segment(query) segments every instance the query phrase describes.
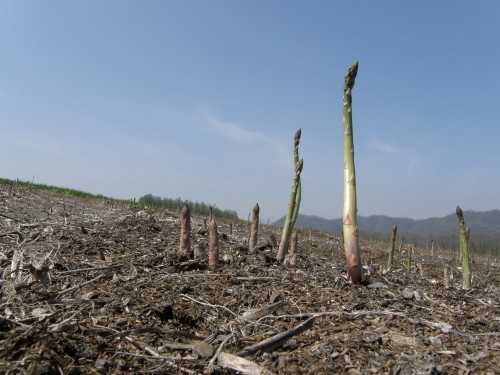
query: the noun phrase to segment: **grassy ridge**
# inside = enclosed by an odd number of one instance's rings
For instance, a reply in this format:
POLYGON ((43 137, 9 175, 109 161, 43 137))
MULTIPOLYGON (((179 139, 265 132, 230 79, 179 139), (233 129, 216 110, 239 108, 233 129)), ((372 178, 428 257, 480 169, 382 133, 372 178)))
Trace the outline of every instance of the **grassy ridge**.
POLYGON ((113 198, 106 197, 100 194, 94 194, 74 189, 54 186, 50 185, 37 183, 33 183, 28 181, 12 180, 4 178, 0 178, 0 183, 7 185, 14 185, 23 186, 35 189, 42 190, 50 191, 63 194, 81 197, 99 199, 111 199, 116 200, 113 198))
MULTIPOLYGON (((148 194, 138 199, 137 203, 134 198, 133 203, 143 207, 161 208, 173 211, 178 211, 185 203, 189 204, 192 210, 192 213, 202 215, 208 215, 210 206, 202 202, 194 202, 187 200, 164 198, 154 196, 150 194, 148 194)), ((95 199, 104 199, 127 203, 131 203, 131 200, 127 200, 111 198, 100 194, 94 194, 74 189, 61 187, 51 185, 29 182, 31 181, 12 180, 4 178, 0 178, 0 184, 9 185, 24 186, 29 188, 54 192, 74 196, 95 199)), ((215 215, 219 217, 231 219, 238 219, 236 211, 230 210, 222 210, 216 207, 212 207, 215 215)))

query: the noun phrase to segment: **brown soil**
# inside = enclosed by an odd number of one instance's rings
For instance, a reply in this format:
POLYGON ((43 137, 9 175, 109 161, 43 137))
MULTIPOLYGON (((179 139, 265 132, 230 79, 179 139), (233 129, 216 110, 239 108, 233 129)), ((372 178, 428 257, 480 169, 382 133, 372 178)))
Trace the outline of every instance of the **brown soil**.
MULTIPOLYGON (((374 264, 365 268, 364 285, 355 286, 346 282, 341 238, 316 232, 302 231, 299 241, 300 256, 296 267, 278 266, 274 261, 277 249, 267 244, 271 227, 261 226, 259 236, 260 251, 250 256, 244 244, 249 231, 246 222, 236 222, 230 235, 228 222, 218 220, 222 263, 217 270, 209 270, 205 256, 200 260, 176 261, 175 255, 179 242, 178 213, 129 206, 118 202, 74 197, 17 186, 0 185, 0 264, 2 271, 0 298, 0 373, 55 374, 157 373, 164 374, 235 374, 228 366, 242 360, 227 353, 248 359, 246 373, 303 374, 369 373, 406 374, 489 374, 500 373, 500 267, 489 259, 476 256, 473 266, 473 290, 460 290, 460 272, 451 254, 441 252, 433 259, 425 249, 415 249, 413 269, 408 274, 402 265, 407 255, 397 253, 395 269, 384 276, 378 272, 386 262, 386 243, 361 241, 363 258, 374 264), (443 286, 443 268, 451 264, 452 278, 449 289, 443 286), (298 327, 300 332, 288 331, 289 337, 275 336, 298 327)), ((204 220, 195 216, 192 220, 192 244, 198 251, 208 239, 197 232, 204 220)))

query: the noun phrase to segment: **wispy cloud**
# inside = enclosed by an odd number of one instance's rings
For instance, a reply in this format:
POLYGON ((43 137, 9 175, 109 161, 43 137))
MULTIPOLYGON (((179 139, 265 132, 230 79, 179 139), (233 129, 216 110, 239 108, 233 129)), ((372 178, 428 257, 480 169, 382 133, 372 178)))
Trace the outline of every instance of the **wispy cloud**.
POLYGON ((206 123, 211 131, 216 134, 231 141, 255 146, 261 148, 263 147, 272 153, 274 153, 279 164, 289 166, 291 162, 289 153, 281 139, 269 135, 258 131, 249 130, 242 126, 232 122, 220 121, 206 114, 205 113, 204 118, 206 123))
POLYGON ((380 152, 385 154, 397 156, 405 158, 409 162, 409 166, 413 167, 417 166, 420 162, 420 154, 416 151, 412 149, 403 147, 394 146, 388 143, 375 139, 370 142, 370 145, 376 150, 380 152))
POLYGON ((176 164, 173 162, 181 160, 183 161, 190 160, 189 153, 182 150, 182 148, 172 143, 158 142, 152 140, 142 139, 138 139, 118 134, 116 136, 117 142, 123 146, 126 150, 126 155, 137 160, 148 160, 154 162, 159 162, 163 165, 168 164, 176 164))

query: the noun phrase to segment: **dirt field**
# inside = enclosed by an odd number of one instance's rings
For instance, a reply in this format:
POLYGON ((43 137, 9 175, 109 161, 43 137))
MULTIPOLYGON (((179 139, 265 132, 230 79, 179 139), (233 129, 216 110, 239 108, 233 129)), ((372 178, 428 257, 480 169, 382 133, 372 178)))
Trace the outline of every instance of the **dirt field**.
MULTIPOLYGON (((261 248, 256 255, 249 255, 244 245, 249 232, 246 222, 236 222, 230 235, 228 222, 218 221, 223 264, 215 271, 209 270, 205 259, 179 262, 174 258, 179 242, 178 213, 129 206, 121 203, 61 195, 20 186, 0 185, 0 264, 2 272, 0 299, 0 372, 8 374, 187 374, 236 374, 235 367, 248 374, 469 374, 500 374, 500 266, 490 260, 476 257, 473 266, 473 290, 465 292, 460 289, 460 272, 450 254, 438 254, 434 259, 424 249, 415 249, 413 267, 410 274, 401 266, 407 255, 396 253, 396 269, 382 276, 379 270, 385 265, 387 244, 361 241, 363 259, 373 266, 365 267, 364 286, 347 284, 341 238, 307 230, 300 233, 300 255, 297 267, 279 266, 273 260, 278 249, 267 246, 270 232, 279 229, 261 226, 259 235, 261 248), (451 264, 451 287, 443 286, 443 268, 451 264)), ((201 250, 207 235, 196 233, 203 223, 203 218, 193 217, 192 246, 201 250)))

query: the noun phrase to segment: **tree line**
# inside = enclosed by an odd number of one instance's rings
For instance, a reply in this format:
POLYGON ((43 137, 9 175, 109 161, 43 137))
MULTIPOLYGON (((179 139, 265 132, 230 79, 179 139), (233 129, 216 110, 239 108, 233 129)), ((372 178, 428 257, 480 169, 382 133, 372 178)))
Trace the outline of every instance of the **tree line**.
POLYGON ((212 208, 214 215, 220 218, 233 219, 239 219, 236 211, 227 209, 221 210, 213 205, 209 205, 203 202, 183 200, 180 197, 175 199, 161 197, 150 194, 147 194, 139 198, 138 202, 140 205, 157 208, 162 208, 175 211, 176 210, 180 210, 186 203, 190 207, 190 211, 194 214, 205 216, 210 215, 210 206, 212 208))

